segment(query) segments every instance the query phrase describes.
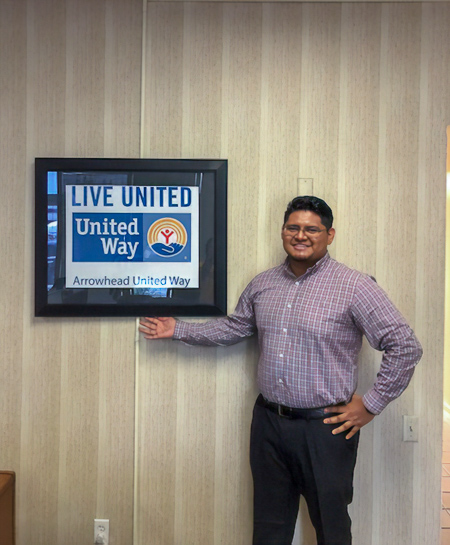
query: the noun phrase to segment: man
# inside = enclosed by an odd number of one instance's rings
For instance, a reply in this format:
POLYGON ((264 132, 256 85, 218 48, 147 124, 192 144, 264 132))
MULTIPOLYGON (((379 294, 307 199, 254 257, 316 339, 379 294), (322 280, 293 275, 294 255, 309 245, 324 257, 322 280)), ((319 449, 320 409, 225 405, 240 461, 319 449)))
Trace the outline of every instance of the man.
POLYGON ((291 545, 301 496, 305 497, 311 519, 316 531, 318 545, 351 545, 351 523, 348 513, 353 491, 353 475, 360 429, 368 423, 405 389, 422 354, 421 346, 404 319, 373 279, 331 259, 327 250, 335 236, 332 211, 324 201, 315 197, 297 197, 287 206, 282 231, 282 239, 287 258, 283 264, 257 275, 243 292, 234 313, 228 317, 199 324, 189 324, 169 318, 142 318, 140 329, 148 339, 173 338, 190 344, 227 345, 235 343, 257 332, 259 343, 258 386, 261 393, 254 407, 251 434, 250 457, 254 486, 254 526, 253 545, 291 545), (380 369, 374 386, 362 397, 355 393, 357 382, 357 358, 361 348, 363 333, 373 348, 384 352, 380 369))

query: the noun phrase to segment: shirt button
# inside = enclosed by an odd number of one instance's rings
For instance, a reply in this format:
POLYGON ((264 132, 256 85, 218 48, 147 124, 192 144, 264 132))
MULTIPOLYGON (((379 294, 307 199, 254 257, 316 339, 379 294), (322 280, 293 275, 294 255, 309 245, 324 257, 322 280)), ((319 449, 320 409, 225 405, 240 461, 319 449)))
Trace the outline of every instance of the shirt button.
POLYGON ((287 328, 283 328, 283 332, 287 333, 285 332, 287 332, 287 328))
POLYGON ((280 354, 279 357, 282 358, 285 356, 282 354, 280 354))
POLYGON ((283 381, 280 377, 278 380, 279 383, 283 383, 283 381))
POLYGON ((289 302, 287 305, 288 308, 291 308, 292 306, 289 302))

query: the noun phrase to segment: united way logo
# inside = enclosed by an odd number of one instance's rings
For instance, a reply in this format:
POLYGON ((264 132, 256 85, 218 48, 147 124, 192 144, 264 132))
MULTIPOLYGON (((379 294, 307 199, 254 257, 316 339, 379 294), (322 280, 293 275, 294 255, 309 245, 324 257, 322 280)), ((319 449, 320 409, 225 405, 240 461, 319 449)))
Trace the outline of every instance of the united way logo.
POLYGON ((188 235, 185 226, 178 220, 172 217, 165 217, 159 219, 151 224, 148 230, 147 235, 148 245, 156 255, 165 258, 170 258, 182 253, 188 243, 188 235))

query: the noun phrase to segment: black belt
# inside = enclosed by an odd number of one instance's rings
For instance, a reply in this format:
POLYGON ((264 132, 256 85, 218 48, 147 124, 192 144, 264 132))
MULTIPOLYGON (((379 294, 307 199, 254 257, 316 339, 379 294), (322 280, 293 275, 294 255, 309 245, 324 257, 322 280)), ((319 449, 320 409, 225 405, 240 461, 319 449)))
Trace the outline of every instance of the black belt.
POLYGON ((312 419, 321 419, 334 413, 325 413, 325 407, 315 408, 293 408, 268 401, 261 394, 256 401, 257 404, 266 408, 282 417, 293 419, 303 419, 307 420, 312 419))

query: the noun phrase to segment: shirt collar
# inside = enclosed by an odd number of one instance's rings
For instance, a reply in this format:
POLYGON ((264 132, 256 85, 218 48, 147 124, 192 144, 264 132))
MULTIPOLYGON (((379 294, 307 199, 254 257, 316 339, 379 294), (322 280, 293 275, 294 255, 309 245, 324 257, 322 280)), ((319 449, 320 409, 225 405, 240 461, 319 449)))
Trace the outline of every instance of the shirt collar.
MULTIPOLYGON (((329 253, 327 252, 323 258, 322 258, 306 271, 305 274, 300 277, 301 278, 308 276, 316 272, 325 267, 327 263, 331 260, 329 253)), ((288 256, 284 263, 284 269, 287 275, 293 278, 293 279, 297 279, 299 277, 296 277, 289 265, 288 256)))

